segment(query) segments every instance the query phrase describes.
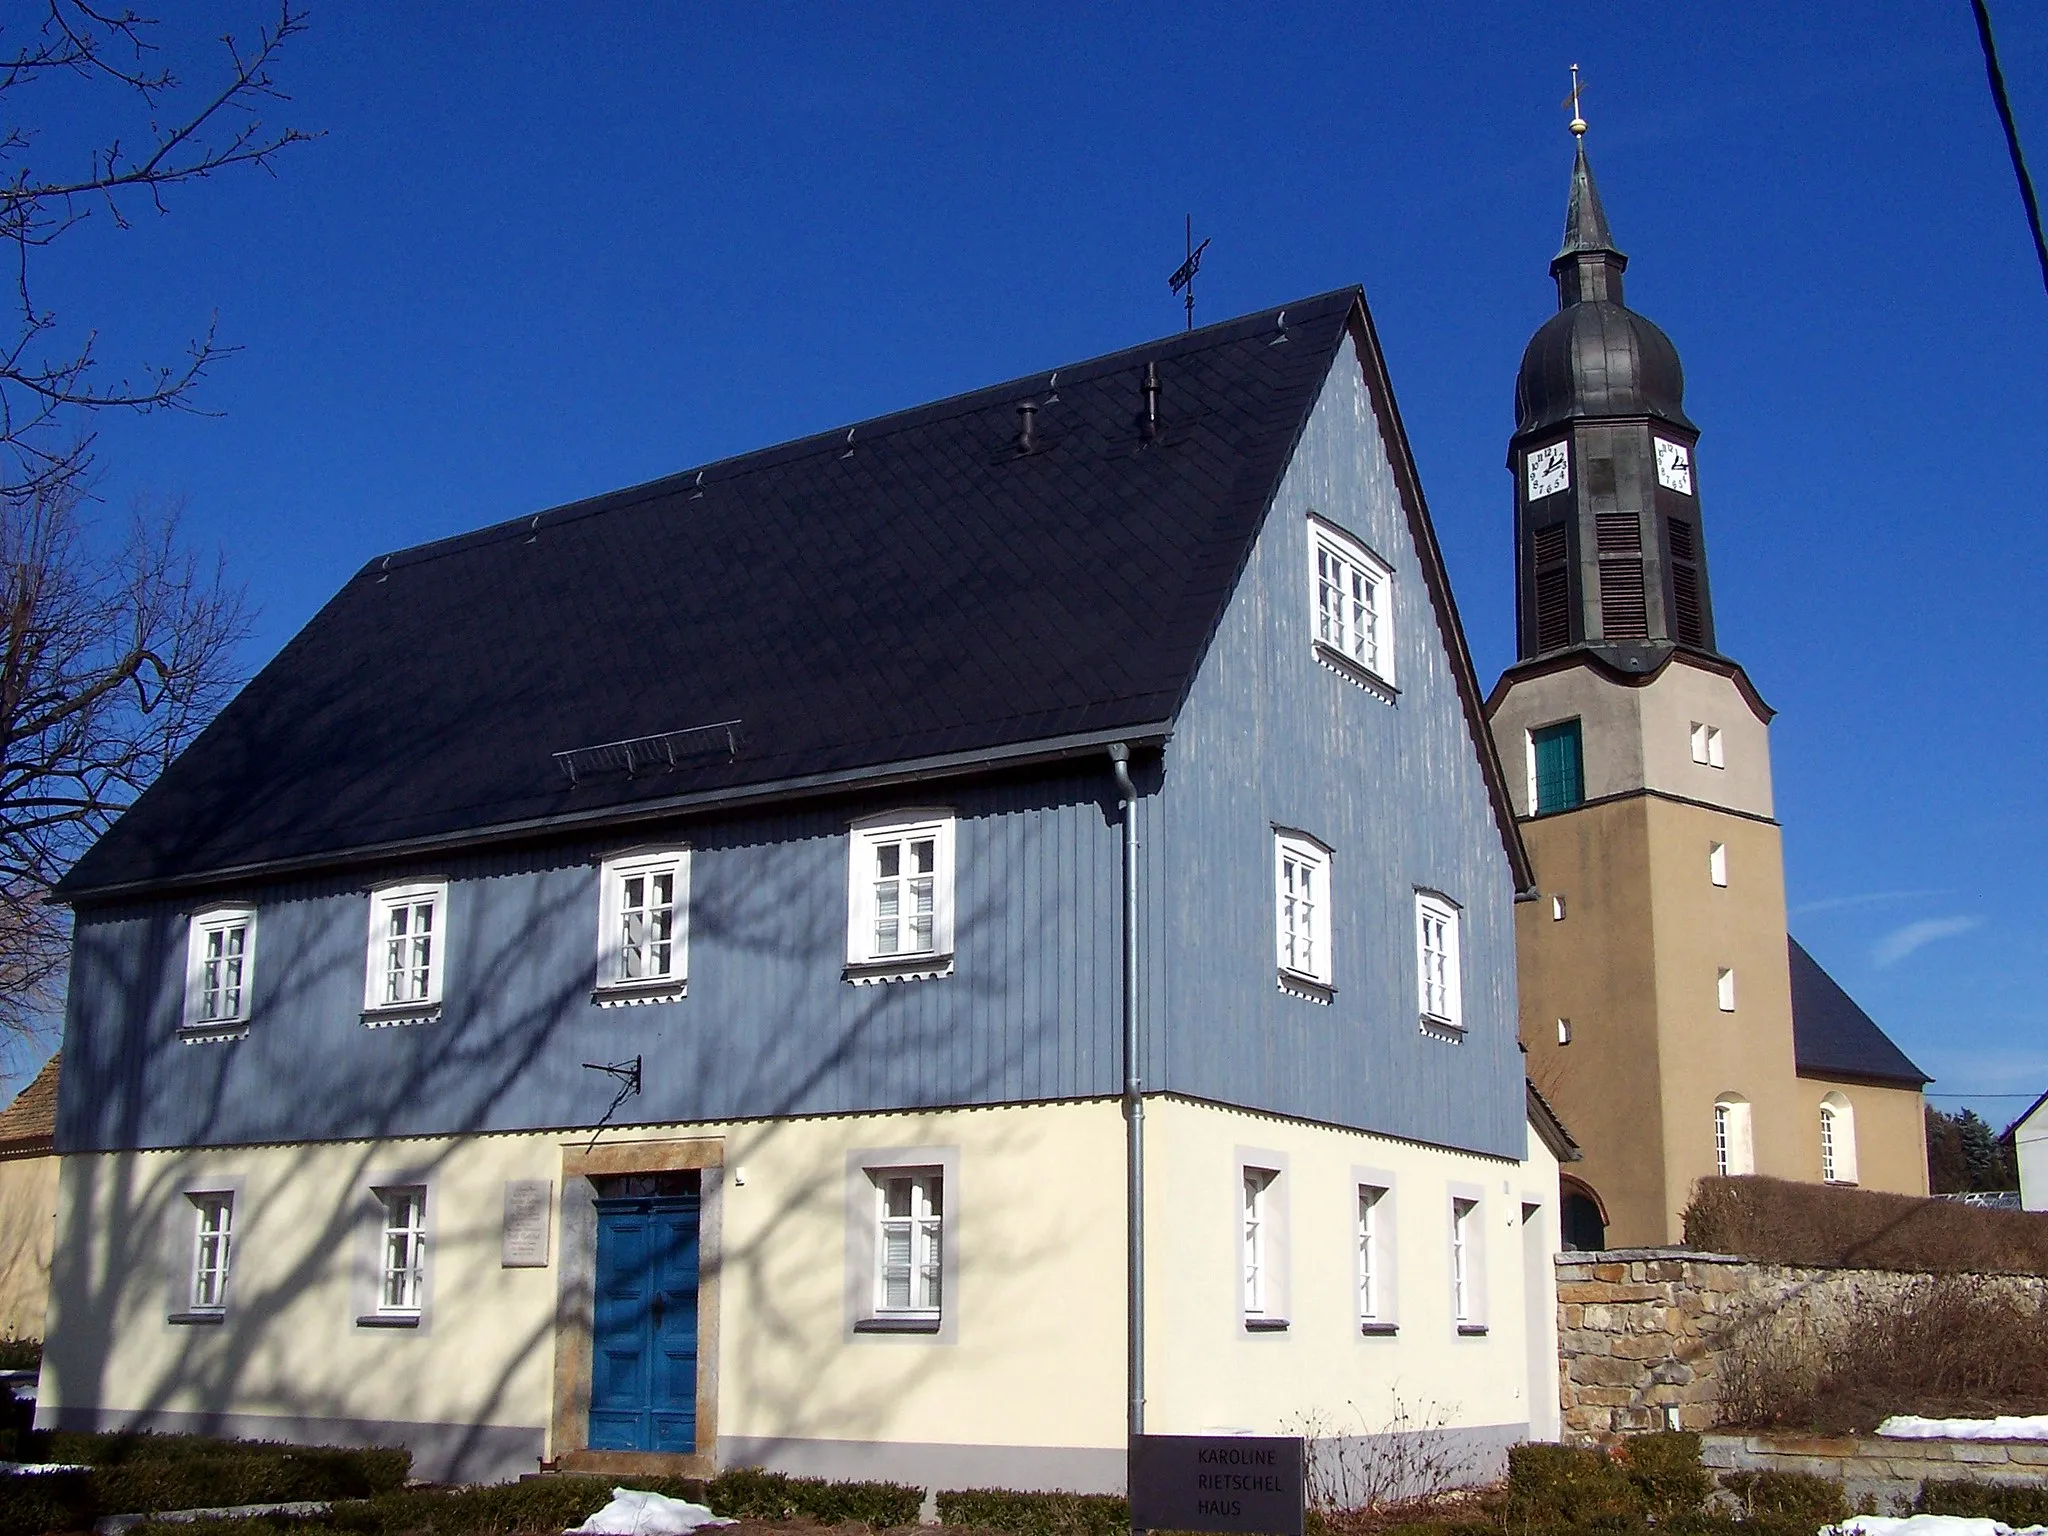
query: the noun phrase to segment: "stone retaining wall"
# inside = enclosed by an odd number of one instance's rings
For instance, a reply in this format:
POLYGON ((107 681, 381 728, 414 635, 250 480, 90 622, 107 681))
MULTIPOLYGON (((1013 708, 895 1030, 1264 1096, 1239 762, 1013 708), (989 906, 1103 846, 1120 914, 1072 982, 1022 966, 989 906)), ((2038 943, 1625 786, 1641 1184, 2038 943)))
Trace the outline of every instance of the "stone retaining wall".
POLYGON ((1737 1471, 1774 1471, 1812 1474, 1842 1481, 1851 1507, 1881 1513, 1903 1512, 1915 1500, 1925 1479, 1968 1479, 2048 1488, 2048 1441, 1897 1440, 1866 1436, 1835 1436, 1731 1433, 1702 1435, 1702 1463, 1717 1475, 1737 1471))
MULTIPOLYGON (((1557 1263, 1562 1428, 1567 1442, 1598 1442, 1622 1434, 1672 1427, 1705 1431, 1722 1423, 1729 1350, 1738 1329, 1763 1328, 1789 1349, 1827 1330, 1857 1303, 1897 1295, 1928 1278, 1919 1274, 1870 1270, 1801 1268, 1678 1249, 1637 1249, 1560 1254, 1557 1263)), ((2048 1277, 1998 1276, 1992 1282, 2048 1296, 2048 1277)))

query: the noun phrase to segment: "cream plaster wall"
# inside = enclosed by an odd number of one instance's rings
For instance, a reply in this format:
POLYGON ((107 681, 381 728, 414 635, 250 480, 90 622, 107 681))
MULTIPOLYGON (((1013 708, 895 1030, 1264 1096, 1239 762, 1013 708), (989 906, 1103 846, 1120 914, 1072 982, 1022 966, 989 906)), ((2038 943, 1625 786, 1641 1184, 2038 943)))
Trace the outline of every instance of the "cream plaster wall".
POLYGON ((1678 657, 1648 683, 1631 687, 1581 665, 1518 679, 1496 706, 1491 721, 1518 817, 1531 814, 1529 734, 1534 729, 1576 717, 1582 720, 1586 798, 1595 800, 1644 788, 1766 817, 1773 815, 1768 730, 1732 679, 1678 657), (1721 727, 1725 767, 1718 769, 1691 761, 1690 725, 1695 721, 1721 727))
POLYGON ((1648 797, 1641 802, 1650 856, 1650 907, 1653 914, 1666 1201, 1664 1243, 1682 1240, 1682 1213, 1696 1179, 1716 1173, 1713 1102, 1723 1091, 1739 1094, 1750 1103, 1756 1173, 1807 1179, 1808 1140, 1794 1053, 1780 831, 1774 824, 1648 797), (1708 851, 1717 840, 1728 849, 1729 884, 1718 888, 1709 878, 1708 851), (1717 1007, 1717 972, 1725 967, 1734 971, 1736 1008, 1731 1014, 1717 1007))
POLYGON ((45 1317, 58 1195, 58 1160, 54 1155, 0 1159, 0 1338, 43 1338, 45 1317))
POLYGON ((1866 1189, 1920 1196, 1929 1194, 1924 1101, 1917 1090, 1803 1076, 1798 1085, 1805 1140, 1804 1170, 1796 1177, 1817 1181, 1821 1178, 1819 1117, 1822 1098, 1831 1093, 1840 1093, 1850 1101, 1854 1123, 1858 1186, 1866 1189))
MULTIPOLYGON (((558 1292, 580 1268, 563 1249, 563 1168, 588 1161, 588 1133, 71 1156, 60 1184, 63 1244, 41 1408, 131 1418, 155 1413, 266 1416, 283 1421, 507 1426, 536 1433, 550 1424, 560 1347, 558 1292), (363 1328, 362 1213, 371 1183, 396 1176, 427 1180, 430 1244, 426 1314, 419 1330, 363 1328), (225 1323, 178 1323, 191 1244, 190 1190, 236 1191, 234 1267, 225 1323), (555 1222, 548 1268, 501 1265, 504 1185, 515 1178, 553 1181, 555 1222)), ((702 1331, 715 1342, 716 1427, 720 1441, 1088 1448, 1120 1453, 1124 1436, 1123 1121, 1114 1101, 606 1132, 602 1149, 681 1139, 715 1162, 717 1314, 702 1331), (943 1148, 955 1159, 945 1218, 956 1264, 942 1337, 857 1334, 848 1311, 849 1154, 943 1148)), ((1541 1144, 1520 1164, 1158 1098, 1148 1102, 1152 1427, 1164 1431, 1229 1424, 1279 1430, 1317 1409, 1353 1428, 1386 1426, 1398 1401, 1462 1427, 1529 1422, 1527 1318, 1555 1308, 1525 1295, 1524 1201, 1538 1208, 1545 1261, 1556 1240, 1557 1167, 1541 1144), (1250 1143, 1289 1155, 1295 1324, 1286 1336, 1246 1338, 1239 1319, 1234 1148, 1250 1143), (1351 1208, 1359 1165, 1391 1171, 1396 1187, 1399 1335, 1367 1340, 1356 1327, 1351 1208), (1486 1336, 1460 1339, 1450 1319, 1448 1218, 1453 1183, 1481 1192, 1486 1336)))
MULTIPOLYGON (((1148 1102, 1149 1342, 1147 1430, 1173 1434, 1235 1429, 1266 1433, 1300 1432, 1311 1414, 1341 1433, 1361 1434, 1436 1421, 1458 1426, 1521 1425, 1532 1420, 1522 1215, 1524 1201, 1539 1206, 1546 1251, 1556 1251, 1557 1164, 1533 1136, 1530 1158, 1521 1164, 1185 1101, 1148 1102), (1249 1333, 1242 1315, 1239 1149, 1277 1153, 1286 1161, 1290 1326, 1285 1332, 1249 1333), (1393 1337, 1365 1337, 1358 1326, 1354 1218, 1359 1167, 1393 1175, 1398 1331, 1393 1337), (1450 1215, 1454 1188, 1479 1194, 1483 1227, 1483 1337, 1460 1337, 1452 1307, 1450 1215)), ((1536 1420, 1556 1411, 1555 1371, 1533 1390, 1549 1395, 1536 1420)))

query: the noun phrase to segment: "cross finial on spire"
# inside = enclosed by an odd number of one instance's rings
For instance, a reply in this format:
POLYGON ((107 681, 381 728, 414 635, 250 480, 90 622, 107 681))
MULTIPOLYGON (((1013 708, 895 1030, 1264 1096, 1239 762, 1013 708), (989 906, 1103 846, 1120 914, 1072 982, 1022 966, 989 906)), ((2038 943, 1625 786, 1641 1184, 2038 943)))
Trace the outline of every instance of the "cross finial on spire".
POLYGON ((1572 116, 1568 126, 1570 131, 1574 136, 1582 139, 1587 130, 1588 125, 1581 113, 1579 104, 1582 87, 1579 78, 1579 66, 1574 62, 1570 67, 1572 86, 1569 96, 1560 104, 1570 108, 1572 116))

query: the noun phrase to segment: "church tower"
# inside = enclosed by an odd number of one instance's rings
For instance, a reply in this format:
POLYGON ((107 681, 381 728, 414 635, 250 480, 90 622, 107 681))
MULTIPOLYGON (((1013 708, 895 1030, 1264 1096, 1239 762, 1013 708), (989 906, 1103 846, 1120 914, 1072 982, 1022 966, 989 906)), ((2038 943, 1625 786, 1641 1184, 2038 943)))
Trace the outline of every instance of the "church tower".
POLYGON ((1566 1181, 1566 1239, 1573 1247, 1661 1245, 1682 1239, 1682 1210, 1701 1175, 1750 1172, 1925 1193, 1919 1073, 1836 987, 1863 1029, 1846 1073, 1795 1028, 1795 968, 1813 965, 1787 938, 1781 838, 1772 799, 1768 708, 1740 665, 1721 653, 1710 596, 1695 425, 1685 412, 1680 357, 1662 329, 1624 305, 1626 257, 1614 243, 1575 117, 1576 144, 1562 246, 1550 264, 1559 306, 1528 342, 1517 377, 1508 466, 1513 476, 1518 661, 1498 682, 1487 709, 1542 895, 1518 908, 1520 1022, 1532 1076, 1586 1152, 1566 1181))

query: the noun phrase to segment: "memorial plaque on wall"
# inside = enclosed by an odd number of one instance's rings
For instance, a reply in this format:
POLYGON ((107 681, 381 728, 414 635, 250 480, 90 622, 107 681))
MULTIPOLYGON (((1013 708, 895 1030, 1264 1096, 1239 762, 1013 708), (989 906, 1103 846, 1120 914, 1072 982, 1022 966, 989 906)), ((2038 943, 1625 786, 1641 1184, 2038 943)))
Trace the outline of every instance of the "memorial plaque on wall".
POLYGON ((547 1180, 512 1180, 505 1183, 502 1252, 502 1267, 545 1267, 549 1264, 552 1182, 547 1180))
POLYGON ((1131 1521, 1133 1529, 1269 1533, 1273 1536, 1303 1536, 1305 1517, 1304 1442, 1300 1437, 1206 1436, 1145 1436, 1138 1437, 1132 1464, 1131 1521))

